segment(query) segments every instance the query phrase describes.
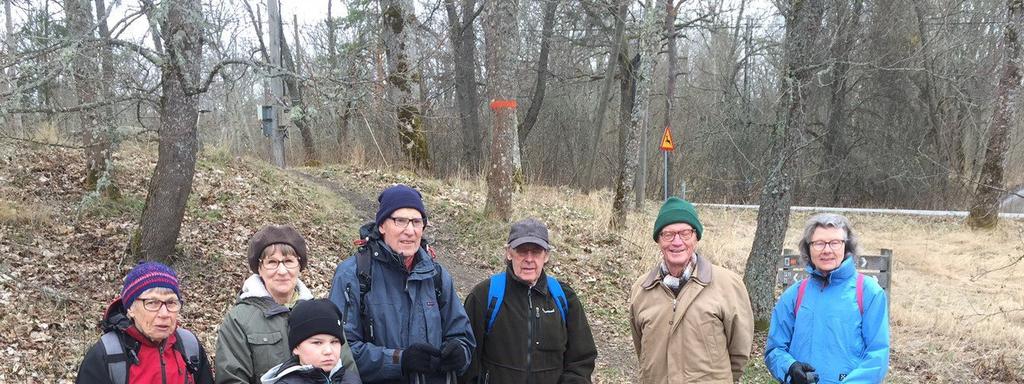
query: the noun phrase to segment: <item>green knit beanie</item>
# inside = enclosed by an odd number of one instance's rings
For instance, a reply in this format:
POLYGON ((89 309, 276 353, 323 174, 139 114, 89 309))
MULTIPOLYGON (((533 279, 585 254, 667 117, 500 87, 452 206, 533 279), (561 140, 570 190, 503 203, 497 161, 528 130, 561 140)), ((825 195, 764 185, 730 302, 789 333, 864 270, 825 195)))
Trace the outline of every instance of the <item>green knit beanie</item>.
POLYGON ((671 224, 678 223, 686 223, 692 226, 696 233, 697 239, 700 240, 702 236, 703 228, 696 211, 693 205, 688 201, 675 197, 671 197, 664 202, 660 209, 654 226, 653 239, 657 242, 660 231, 665 227, 671 224))

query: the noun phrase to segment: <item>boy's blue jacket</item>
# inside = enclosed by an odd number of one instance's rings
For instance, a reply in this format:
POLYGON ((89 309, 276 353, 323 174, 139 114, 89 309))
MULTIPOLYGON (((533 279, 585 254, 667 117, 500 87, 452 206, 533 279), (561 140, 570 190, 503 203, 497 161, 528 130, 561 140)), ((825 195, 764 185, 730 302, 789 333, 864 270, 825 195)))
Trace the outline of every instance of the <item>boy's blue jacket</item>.
MULTIPOLYGON (((452 278, 445 268, 435 269, 435 262, 422 246, 419 251, 411 271, 407 271, 402 263, 384 243, 377 232, 377 238, 371 237, 369 241, 379 241, 381 252, 372 256, 371 271, 371 288, 366 294, 366 309, 374 320, 375 340, 367 340, 367 335, 363 335, 360 312, 360 292, 355 254, 340 263, 333 278, 329 299, 337 305, 345 317, 345 330, 363 383, 402 383, 411 381, 412 377, 403 377, 400 363, 401 353, 395 350, 403 350, 415 343, 427 343, 441 350, 444 341, 455 340, 463 346, 466 356, 470 356, 476 345, 467 314, 454 288, 452 278), (439 308, 433 277, 438 270, 442 273, 442 300, 446 304, 439 308)), ((425 377, 427 383, 444 382, 445 375, 439 373, 425 377)), ((468 362, 454 374, 462 374, 470 366, 468 362)), ((375 228, 363 228, 375 232, 375 228)))
POLYGON ((890 349, 888 304, 886 295, 874 278, 865 278, 863 284, 863 314, 860 313, 856 297, 856 270, 853 259, 849 254, 839 267, 826 277, 809 265, 810 281, 806 288, 798 315, 794 317, 794 309, 800 283, 794 284, 784 291, 773 310, 765 354, 765 362, 772 375, 781 382, 789 383, 787 375, 790 365, 797 361, 809 364, 815 368, 821 383, 882 383, 888 369, 890 349))

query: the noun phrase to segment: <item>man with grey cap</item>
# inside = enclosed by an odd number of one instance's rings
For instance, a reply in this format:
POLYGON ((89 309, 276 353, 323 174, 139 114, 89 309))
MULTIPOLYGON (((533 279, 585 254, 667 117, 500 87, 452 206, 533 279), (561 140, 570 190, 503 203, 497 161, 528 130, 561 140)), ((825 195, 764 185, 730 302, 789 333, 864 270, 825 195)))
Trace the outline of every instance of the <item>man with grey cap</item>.
POLYGON ((582 305, 573 289, 546 274, 544 268, 549 259, 551 247, 546 226, 536 219, 524 219, 512 225, 505 250, 506 270, 478 283, 466 299, 465 307, 478 343, 470 368, 460 379, 460 383, 590 383, 597 353, 592 334, 582 305))

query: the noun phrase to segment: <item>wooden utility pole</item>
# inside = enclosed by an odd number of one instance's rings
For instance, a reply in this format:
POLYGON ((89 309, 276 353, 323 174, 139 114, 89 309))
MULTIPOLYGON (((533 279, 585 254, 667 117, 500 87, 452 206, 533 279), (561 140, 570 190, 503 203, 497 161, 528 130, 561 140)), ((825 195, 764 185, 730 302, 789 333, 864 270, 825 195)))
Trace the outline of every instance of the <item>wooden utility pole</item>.
POLYGON ((268 23, 270 59, 271 68, 270 73, 270 83, 272 94, 272 99, 268 104, 273 106, 274 126, 272 137, 271 153, 274 164, 280 168, 286 168, 284 143, 285 131, 282 122, 282 109, 284 97, 283 74, 281 70, 282 66, 282 56, 281 43, 283 35, 279 2, 278 0, 268 0, 268 23))

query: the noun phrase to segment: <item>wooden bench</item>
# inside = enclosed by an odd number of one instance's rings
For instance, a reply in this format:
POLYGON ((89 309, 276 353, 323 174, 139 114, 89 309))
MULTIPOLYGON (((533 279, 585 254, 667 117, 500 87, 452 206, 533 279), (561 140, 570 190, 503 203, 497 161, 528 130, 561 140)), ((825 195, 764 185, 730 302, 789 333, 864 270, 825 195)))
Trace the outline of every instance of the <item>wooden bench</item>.
MULTIPOLYGON (((890 284, 891 261, 893 253, 891 249, 881 249, 880 255, 860 255, 854 260, 859 272, 876 279, 884 291, 889 294, 890 284)), ((806 268, 806 263, 801 259, 801 255, 797 252, 790 249, 785 249, 779 260, 778 267, 777 282, 784 290, 793 284, 801 280, 807 276, 806 268)))

